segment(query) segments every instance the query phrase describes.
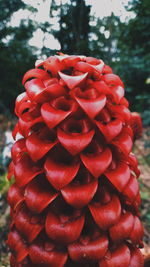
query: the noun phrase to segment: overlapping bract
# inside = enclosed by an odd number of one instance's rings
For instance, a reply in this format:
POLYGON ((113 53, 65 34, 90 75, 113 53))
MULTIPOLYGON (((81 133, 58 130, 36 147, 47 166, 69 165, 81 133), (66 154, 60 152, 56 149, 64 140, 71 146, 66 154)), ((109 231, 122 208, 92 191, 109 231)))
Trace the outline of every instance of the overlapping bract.
POLYGON ((12 252, 10 261, 12 267, 46 267, 81 266, 118 267, 143 267, 143 257, 139 249, 142 245, 143 228, 138 217, 140 201, 139 188, 137 180, 140 174, 136 158, 131 151, 135 137, 132 129, 133 118, 128 108, 128 102, 124 96, 124 85, 120 78, 112 72, 111 68, 103 63, 103 61, 92 57, 60 55, 50 57, 25 74, 23 80, 26 91, 17 97, 15 111, 19 119, 12 136, 17 140, 12 149, 12 162, 9 169, 8 177, 15 176, 15 183, 9 188, 8 199, 11 209, 12 223, 7 242, 12 252))

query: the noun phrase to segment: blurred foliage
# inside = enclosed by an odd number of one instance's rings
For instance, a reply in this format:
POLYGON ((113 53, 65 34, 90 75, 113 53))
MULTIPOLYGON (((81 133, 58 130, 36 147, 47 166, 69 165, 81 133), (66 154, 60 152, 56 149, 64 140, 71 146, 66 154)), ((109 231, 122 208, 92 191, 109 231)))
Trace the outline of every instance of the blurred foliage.
POLYGON ((14 181, 13 178, 11 182, 9 182, 9 180, 7 178, 7 174, 5 173, 2 175, 0 175, 0 195, 6 194, 8 191, 8 189, 13 182, 14 181))
MULTIPOLYGON (((110 16, 105 17, 101 19, 91 14, 91 6, 86 3, 86 0, 68 0, 66 4, 62 4, 62 0, 58 1, 52 0, 50 8, 49 21, 37 23, 32 19, 21 20, 18 27, 12 27, 10 21, 15 12, 21 9, 25 10, 28 9, 31 13, 35 13, 38 9, 25 5, 23 1, 19 0, 0 0, 0 4, 1 8, 0 13, 0 46, 1 50, 0 57, 0 74, 2 78, 0 80, 0 92, 3 97, 0 101, 0 113, 7 111, 13 111, 15 97, 23 90, 21 83, 22 75, 29 69, 34 67, 34 62, 37 56, 37 52, 42 55, 49 56, 57 52, 55 48, 51 50, 44 46, 40 49, 30 46, 28 42, 32 37, 34 33, 38 28, 42 30, 44 34, 51 34, 59 41, 61 48, 61 52, 71 54, 82 54, 89 55, 103 59, 106 63, 111 65, 115 73, 119 75, 124 81, 126 88, 126 96, 129 100, 132 111, 136 111, 142 114, 144 125, 150 125, 150 113, 149 109, 150 103, 149 91, 150 83, 150 64, 149 66, 150 56, 150 4, 150 0, 131 0, 126 9, 134 12, 135 17, 123 22, 116 16, 112 12, 110 16), (58 21, 58 27, 55 27, 52 18, 58 21)), ((100 0, 100 5, 104 4, 100 0)))
POLYGON ((74 54, 82 54, 89 55, 89 39, 90 27, 89 23, 90 19, 90 8, 89 4, 87 7, 85 0, 71 0, 67 3, 63 5, 60 1, 60 5, 56 5, 55 1, 52 2, 51 10, 51 14, 53 18, 53 9, 54 11, 58 10, 59 22, 59 31, 53 30, 52 31, 53 35, 57 38, 61 46, 63 53, 74 54))
POLYGON ((33 62, 35 61, 35 57, 33 53, 33 49, 28 45, 28 41, 32 36, 32 34, 35 29, 33 22, 30 20, 27 21, 23 19, 18 27, 12 27, 10 23, 9 23, 13 14, 17 11, 21 9, 25 9, 26 7, 24 3, 20 0, 0 0, 0 34, 0 77, 1 75, 0 84, 0 95, 2 96, 0 100, 0 113, 3 113, 9 110, 12 112, 14 106, 14 102, 17 95, 22 91, 21 80, 23 75, 29 68, 33 67, 33 62))
POLYGON ((150 109, 149 111, 150 103, 150 94, 149 92, 150 88, 150 84, 147 82, 150 74, 150 30, 150 0, 132 0, 131 5, 128 10, 132 11, 136 14, 135 18, 131 19, 128 23, 120 23, 120 35, 118 39, 118 54, 120 61, 116 63, 116 68, 117 72, 121 75, 125 82, 126 86, 127 93, 127 97, 130 101, 132 111, 133 110, 139 111, 142 115, 143 119, 143 123, 146 125, 150 124, 150 109))

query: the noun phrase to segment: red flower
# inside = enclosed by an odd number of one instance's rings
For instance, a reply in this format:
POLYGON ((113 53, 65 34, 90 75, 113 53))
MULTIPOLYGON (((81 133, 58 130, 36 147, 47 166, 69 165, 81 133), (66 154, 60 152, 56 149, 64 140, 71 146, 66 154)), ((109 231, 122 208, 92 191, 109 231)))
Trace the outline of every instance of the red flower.
POLYGON ((143 227, 138 217, 140 201, 139 188, 137 179, 140 174, 136 158, 131 151, 134 139, 139 135, 136 124, 140 128, 139 119, 135 120, 135 115, 128 110, 128 102, 124 96, 124 84, 118 76, 112 73, 112 69, 101 60, 90 57, 80 56, 61 55, 53 56, 42 62, 34 69, 28 71, 23 77, 23 81, 26 91, 16 98, 15 112, 19 119, 12 136, 17 140, 12 149, 12 162, 9 169, 9 180, 14 174, 15 182, 10 188, 8 194, 8 201, 11 207, 12 222, 7 242, 12 253, 10 260, 11 267, 69 267, 73 266, 126 267, 143 267, 143 258, 139 248, 142 247, 143 227))

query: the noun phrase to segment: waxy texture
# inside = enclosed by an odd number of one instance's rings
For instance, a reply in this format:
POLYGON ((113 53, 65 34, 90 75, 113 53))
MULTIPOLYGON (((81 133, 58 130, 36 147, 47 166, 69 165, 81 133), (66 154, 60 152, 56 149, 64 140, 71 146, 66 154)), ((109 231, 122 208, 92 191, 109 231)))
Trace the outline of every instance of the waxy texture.
POLYGON ((82 56, 70 56, 61 54, 56 56, 52 56, 39 64, 33 69, 27 71, 23 78, 23 84, 26 90, 16 98, 15 112, 18 117, 18 121, 13 132, 13 136, 16 141, 12 148, 12 161, 9 168, 8 178, 15 177, 15 182, 10 188, 8 194, 8 202, 11 208, 12 221, 10 227, 7 243, 11 251, 10 263, 11 267, 73 267, 77 266, 94 267, 143 267, 143 257, 139 249, 142 247, 143 227, 138 217, 140 202, 139 187, 137 179, 140 174, 136 157, 132 152, 133 141, 141 135, 142 127, 140 116, 136 113, 130 113, 129 104, 125 97, 124 85, 118 75, 112 73, 112 69, 99 59, 82 56))

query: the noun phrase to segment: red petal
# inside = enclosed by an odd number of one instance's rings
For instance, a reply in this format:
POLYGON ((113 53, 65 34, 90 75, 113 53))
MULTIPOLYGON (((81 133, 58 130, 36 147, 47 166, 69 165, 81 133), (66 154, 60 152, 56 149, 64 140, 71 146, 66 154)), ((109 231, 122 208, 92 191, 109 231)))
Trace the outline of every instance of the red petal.
POLYGON ((102 110, 106 103, 106 96, 103 94, 98 97, 93 99, 94 98, 89 99, 85 98, 82 98, 78 97, 78 93, 79 89, 78 87, 74 92, 74 97, 80 106, 87 114, 90 118, 93 118, 102 110))
POLYGON ((133 143, 132 144, 132 140, 131 138, 128 134, 124 133, 124 130, 122 130, 122 131, 114 140, 113 138, 112 144, 118 147, 120 151, 121 151, 125 154, 127 155, 131 152, 133 143))
POLYGON ((112 226, 109 230, 110 236, 113 242, 115 242, 125 239, 129 238, 134 224, 134 219, 133 215, 129 212, 124 213, 126 214, 122 214, 120 218, 116 224, 112 226))
POLYGON ((41 211, 47 207, 57 196, 58 195, 50 185, 44 176, 41 175, 32 181, 28 184, 25 190, 25 198, 26 204, 30 210, 34 213, 41 213, 41 211))
POLYGON ((80 235, 84 225, 84 217, 83 215, 79 217, 69 220, 69 218, 68 217, 68 221, 62 222, 60 218, 58 216, 51 212, 49 212, 46 219, 46 232, 51 239, 55 240, 55 242, 61 242, 62 244, 66 243, 70 243, 76 240, 77 240, 80 235))
POLYGON ((62 188, 68 184, 73 180, 77 173, 80 165, 80 163, 76 161, 76 158, 71 164, 67 165, 57 162, 50 158, 48 158, 45 163, 44 167, 46 172, 46 176, 50 183, 58 190, 62 189, 62 188))
POLYGON ((108 103, 107 104, 107 105, 112 115, 117 118, 128 124, 129 124, 131 116, 131 113, 127 107, 123 105, 116 105, 110 103, 110 102, 108 103))
POLYGON ((32 104, 31 103, 26 93, 27 92, 25 92, 21 93, 16 99, 15 106, 15 112, 18 117, 24 112, 22 111, 24 111, 29 108, 30 108, 32 104))
POLYGON ((93 130, 90 131, 86 133, 71 133, 73 134, 66 133, 62 130, 59 128, 58 127, 57 134, 58 138, 63 147, 67 149, 72 155, 75 155, 81 152, 91 141, 94 135, 95 131, 93 130))
POLYGON ((108 84, 110 86, 115 85, 119 85, 123 87, 124 87, 124 85, 122 81, 121 80, 118 75, 112 74, 108 73, 110 74, 106 74, 102 76, 102 80, 106 82, 106 84, 108 84))
POLYGON ((100 94, 112 95, 112 90, 108 87, 104 81, 95 81, 95 83, 94 81, 92 85, 93 87, 93 88, 97 89, 100 94))
POLYGON ((29 258, 29 257, 24 258, 22 262, 21 260, 21 263, 17 263, 17 261, 15 257, 15 255, 11 254, 10 261, 10 266, 13 267, 20 267, 24 266, 29 267, 39 267, 41 266, 37 265, 36 266, 33 264, 32 263, 29 258))
POLYGON ((133 132, 132 128, 128 125, 127 126, 123 128, 125 134, 128 134, 131 138, 133 141, 133 132))
POLYGON ((122 121, 120 119, 116 119, 114 120, 113 120, 107 123, 108 124, 103 124, 102 122, 98 121, 95 120, 95 122, 97 126, 104 136, 107 141, 108 142, 109 142, 114 138, 121 132, 122 128, 122 121))
POLYGON ((43 82, 41 81, 43 80, 37 79, 33 79, 25 83, 25 87, 28 95, 31 100, 32 101, 41 102, 46 101, 46 95, 43 94, 44 88, 45 90, 45 86, 43 82), (40 98, 39 96, 40 94, 40 98))
POLYGON ((100 73, 102 73, 104 65, 104 63, 101 59, 100 62, 101 60, 100 64, 98 64, 94 66, 95 70, 96 70, 100 73))
POLYGON ((43 62, 43 65, 45 69, 50 71, 51 72, 53 76, 57 76, 58 72, 64 69, 65 67, 65 63, 60 60, 57 56, 50 56, 48 59, 43 62))
POLYGON ((144 257, 141 252, 140 249, 136 248, 135 248, 131 250, 131 258, 129 266, 132 267, 143 267, 144 265, 144 257))
POLYGON ((106 176, 110 181, 117 189, 120 192, 122 192, 129 181, 130 177, 130 170, 127 164, 121 163, 122 162, 118 163, 118 165, 115 169, 106 171, 105 174, 106 176))
POLYGON ((136 199, 135 199, 133 204, 136 210, 138 211, 139 207, 141 204, 141 199, 139 191, 136 197, 136 199))
POLYGON ((50 77, 50 76, 45 70, 39 69, 35 68, 37 69, 32 69, 26 72, 24 76, 23 77, 22 83, 24 84, 27 80, 34 77, 34 78, 38 78, 43 80, 51 78, 50 77))
POLYGON ((45 88, 46 94, 48 97, 46 101, 48 101, 50 98, 50 100, 58 97, 63 96, 66 94, 66 89, 58 83, 57 83, 54 81, 56 83, 50 84, 45 88))
POLYGON ((77 62, 81 60, 80 57, 81 56, 67 56, 69 57, 65 57, 62 59, 62 63, 63 61, 67 67, 67 68, 74 67, 77 62))
POLYGON ((91 62, 87 60, 87 62, 82 62, 84 61, 77 62, 76 66, 75 64, 75 69, 82 72, 86 72, 92 74, 96 71, 100 74, 102 71, 104 66, 104 62, 101 60, 99 60, 99 63, 95 64, 89 63, 91 62))
POLYGON ((19 119, 18 124, 20 133, 25 137, 27 137, 28 136, 30 132, 30 128, 34 125, 38 123, 39 123, 43 122, 43 118, 40 116, 35 118, 28 112, 26 113, 24 113, 19 119))
POLYGON ((12 135, 14 139, 15 140, 18 133, 20 133, 19 127, 19 123, 17 122, 12 132, 12 135))
POLYGON ((22 101, 25 102, 23 101, 28 101, 29 100, 28 96, 26 92, 22 92, 24 93, 19 94, 16 99, 15 103, 15 107, 18 111, 18 107, 22 101))
POLYGON ((21 262, 28 254, 28 252, 27 247, 23 241, 23 240, 19 234, 16 230, 14 230, 9 233, 7 243, 11 250, 15 252, 16 258, 18 262, 21 262))
POLYGON ((140 171, 138 167, 138 161, 136 157, 133 153, 130 153, 128 159, 129 164, 130 168, 134 171, 137 177, 139 177, 140 173, 140 171))
POLYGON ((30 157, 26 154, 25 153, 17 163, 16 162, 15 169, 15 176, 16 182, 18 186, 24 186, 31 181, 34 177, 43 172, 40 168, 40 167, 36 165, 31 161, 30 157))
POLYGON ((19 140, 14 143, 11 150, 11 155, 14 163, 16 163, 22 156, 27 150, 26 148, 25 139, 23 138, 19 140))
POLYGON ((72 89, 78 85, 85 80, 88 74, 89 73, 85 73, 81 75, 75 76, 73 76, 67 75, 61 72, 58 72, 61 78, 70 89, 72 89))
POLYGON ((70 107, 67 111, 63 110, 60 108, 57 109, 53 107, 53 106, 48 103, 44 103, 41 108, 41 113, 44 120, 48 127, 51 129, 53 128, 67 117, 73 112, 74 106, 70 107))
POLYGON ((94 240, 92 240, 87 243, 88 244, 83 244, 79 241, 77 241, 69 245, 68 248, 69 255, 73 261, 81 262, 84 261, 88 261, 95 260, 93 261, 99 260, 104 257, 108 247, 108 241, 107 237, 103 236, 102 236, 94 240))
POLYGON ((94 65, 99 65, 101 61, 102 60, 92 57, 86 57, 85 59, 87 63, 94 65))
POLYGON ((75 115, 75 118, 71 117, 72 118, 69 118, 63 122, 62 122, 60 126, 62 130, 66 133, 75 135, 83 133, 83 134, 89 132, 91 130, 92 126, 91 122, 89 122, 91 121, 87 119, 89 118, 82 119, 84 118, 80 119, 81 113, 83 116, 83 112, 82 114, 81 111, 78 110, 75 115))
POLYGON ((144 230, 142 225, 138 217, 136 215, 134 218, 134 225, 131 233, 130 238, 133 244, 138 244, 142 239, 144 234, 144 230))
POLYGON ((99 267, 129 267, 130 259, 130 251, 128 247, 126 246, 127 245, 121 244, 114 250, 112 252, 108 252, 103 260, 99 262, 99 267))
POLYGON ((90 202, 94 195, 97 189, 98 185, 98 181, 94 179, 94 180, 91 181, 85 184, 79 184, 72 183, 67 186, 63 189, 62 188, 61 192, 66 202, 70 205, 78 209, 79 207, 79 209, 85 206, 90 202))
POLYGON ((45 87, 44 82, 43 82, 39 79, 33 79, 30 81, 26 82, 25 87, 28 95, 31 100, 36 102, 38 103, 42 103, 50 100, 56 97, 63 96, 61 95, 65 94, 65 90, 60 84, 56 83, 56 82, 49 85, 50 86, 45 87))
POLYGON ((47 247, 45 244, 45 249, 40 243, 36 242, 29 247, 29 255, 32 261, 35 265, 35 266, 39 266, 39 265, 43 267, 51 266, 54 267, 63 267, 65 264, 67 260, 67 253, 59 250, 58 251, 54 249, 47 249, 47 247))
POLYGON ((21 203, 24 199, 24 190, 20 188, 15 184, 17 183, 14 183, 9 189, 7 197, 7 200, 10 206, 15 210, 19 203, 21 203))
POLYGON ((95 178, 97 178, 107 169, 110 164, 112 160, 112 154, 110 149, 108 148, 107 148, 100 153, 98 154, 81 154, 80 156, 82 161, 85 166, 95 178))
POLYGON ((27 239, 29 243, 33 241, 41 231, 42 230, 44 226, 41 222, 41 217, 35 216, 32 215, 27 208, 23 207, 16 213, 14 221, 17 229, 21 234, 23 236, 27 239))
POLYGON ((58 83, 58 79, 56 78, 48 78, 50 79, 43 80, 44 85, 45 85, 47 91, 47 87, 48 89, 51 85, 55 85, 56 87, 57 88, 56 84, 57 85, 60 85, 58 83))
POLYGON ((114 96, 114 99, 117 104, 119 104, 120 100, 123 98, 124 94, 124 88, 122 86, 116 85, 118 86, 114 86, 111 88, 113 96, 114 96))
POLYGON ((140 114, 136 112, 132 112, 131 115, 131 119, 130 124, 133 131, 134 139, 135 140, 140 139, 142 136, 142 129, 143 131, 142 120, 140 114))
POLYGON ((32 133, 26 140, 26 145, 28 152, 30 156, 33 161, 37 161, 43 157, 50 149, 56 145, 57 141, 52 142, 51 140, 47 140, 43 138, 40 138, 36 133, 32 133))
POLYGON ((112 73, 112 69, 107 65, 104 65, 102 72, 103 73, 109 74, 107 73, 112 73))
POLYGON ((14 164, 12 160, 11 163, 9 165, 8 170, 7 179, 10 180, 14 174, 14 164))
POLYGON ((119 200, 117 196, 113 195, 111 201, 105 204, 98 203, 91 203, 89 206, 90 211, 94 220, 100 228, 104 229, 104 230, 108 228, 118 222, 119 218, 120 218, 121 210, 121 205, 119 200))
POLYGON ((75 66, 75 70, 80 71, 78 72, 89 73, 91 74, 95 71, 94 66, 95 65, 92 65, 86 62, 80 61, 81 62, 77 62, 77 64, 75 66))
POLYGON ((12 255, 14 254, 11 254, 10 259, 10 266, 13 267, 20 267, 19 264, 17 264, 16 258, 12 255))
POLYGON ((136 178, 135 178, 132 174, 128 183, 124 189, 122 193, 123 193, 123 194, 127 200, 126 202, 129 204, 130 204, 134 202, 139 191, 139 185, 136 178))
POLYGON ((129 107, 129 103, 125 97, 123 97, 120 101, 120 105, 123 105, 128 108, 129 107))

